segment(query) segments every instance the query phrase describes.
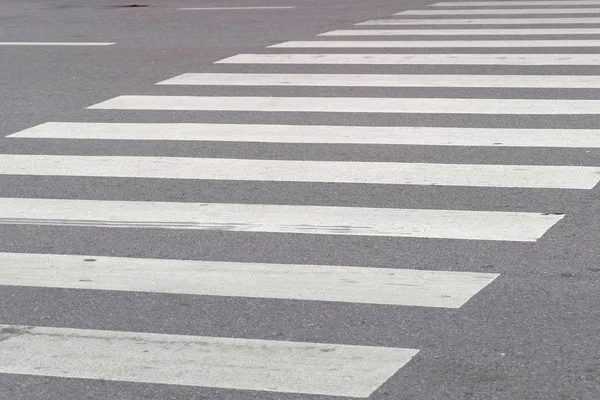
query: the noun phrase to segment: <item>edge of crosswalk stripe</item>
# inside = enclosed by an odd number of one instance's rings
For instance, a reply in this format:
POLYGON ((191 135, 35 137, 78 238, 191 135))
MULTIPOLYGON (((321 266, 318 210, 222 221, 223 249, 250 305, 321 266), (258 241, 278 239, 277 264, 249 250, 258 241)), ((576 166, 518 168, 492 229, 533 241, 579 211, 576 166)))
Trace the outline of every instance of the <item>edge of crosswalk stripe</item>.
POLYGON ((437 16, 454 15, 515 15, 538 14, 596 14, 600 13, 600 8, 541 8, 537 9, 521 8, 516 9, 462 9, 458 10, 450 9, 433 9, 407 10, 393 14, 402 16, 406 15, 421 16, 429 16, 433 15, 437 16))
POLYGON ((567 66, 586 65, 600 66, 600 54, 349 54, 331 53, 325 54, 240 54, 217 61, 216 64, 301 64, 324 65, 395 65, 399 64, 410 65, 550 65, 554 66, 563 65, 567 66))
POLYGON ((588 129, 529 129, 483 128, 424 127, 340 126, 302 125, 220 124, 192 123, 97 123, 75 122, 48 122, 8 135, 7 138, 26 139, 120 140, 197 141, 271 143, 321 144, 408 145, 447 146, 520 147, 575 148, 600 148, 600 130, 588 129))
POLYGON ((290 41, 268 46, 270 48, 475 48, 525 48, 548 47, 600 47, 600 40, 573 40, 564 39, 560 40, 445 40, 423 41, 412 40, 410 41, 361 41, 357 40, 349 41, 324 41, 320 40, 310 41, 290 41))
POLYGON ((172 157, 93 156, 1 154, 0 159, 0 175, 70 176, 77 177, 103 177, 249 181, 336 183, 359 184, 456 186, 518 188, 593 189, 600 180, 600 167, 532 165, 456 164, 327 161, 236 159, 172 157))
POLYGON ((131 382, 211 387, 231 389, 341 396, 367 398, 419 352, 414 349, 264 340, 115 331, 5 325, 0 325, 2 362, 0 366, 0 373, 131 382))
POLYGON ((18 198, 0 198, 0 224, 68 226, 115 228, 145 228, 280 233, 323 235, 346 235, 505 241, 535 242, 540 238, 554 225, 563 218, 564 214, 551 214, 528 212, 482 211, 380 208, 254 204, 192 203, 137 201, 118 201, 18 198))
POLYGON ((492 24, 503 25, 558 24, 596 24, 600 23, 600 17, 557 17, 553 18, 481 18, 459 19, 391 19, 369 20, 354 24, 357 25, 379 26, 386 25, 488 25, 492 24))
POLYGON ((447 308, 459 308, 492 282, 500 274, 466 272, 313 265, 270 264, 107 257, 67 255, 9 253, 0 253, 0 285, 15 286, 139 292, 280 299, 447 308))
POLYGON ((473 7, 502 6, 542 6, 565 5, 600 5, 600 0, 538 0, 516 1, 512 1, 508 0, 508 1, 453 1, 445 1, 429 5, 429 7, 473 7))
POLYGON ((549 36, 572 35, 593 35, 600 34, 600 28, 561 28, 557 29, 547 28, 536 28, 520 29, 516 28, 510 29, 484 29, 473 28, 469 29, 394 29, 396 30, 370 29, 336 30, 323 33, 316 36, 445 36, 449 35, 464 36, 472 36, 476 35, 480 36, 499 35, 542 35, 549 36))
POLYGON ((68 46, 66 47, 73 46, 110 46, 116 44, 113 42, 0 42, 0 46, 68 46))
POLYGON ((255 86, 301 86, 362 87, 432 87, 517 88, 600 88, 600 76, 580 75, 450 75, 386 74, 289 74, 219 73, 186 73, 157 83, 157 85, 255 86))
POLYGON ((377 98, 333 97, 265 97, 249 96, 245 97, 229 96, 178 96, 124 95, 88 107, 88 109, 178 111, 243 111, 266 112, 303 112, 326 113, 415 113, 432 114, 535 115, 600 115, 600 100, 531 99, 485 99, 475 98, 471 99, 455 98, 377 98))

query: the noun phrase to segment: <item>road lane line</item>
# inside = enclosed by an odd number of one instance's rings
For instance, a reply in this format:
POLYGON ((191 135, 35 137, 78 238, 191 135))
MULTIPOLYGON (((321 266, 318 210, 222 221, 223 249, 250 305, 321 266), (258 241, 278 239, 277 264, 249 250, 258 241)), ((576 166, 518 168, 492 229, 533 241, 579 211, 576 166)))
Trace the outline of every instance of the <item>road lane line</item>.
POLYGON ((162 334, 27 326, 0 325, 0 373, 163 384, 338 396, 366 398, 408 362, 419 351, 414 349, 356 346, 332 344, 162 334))
POLYGON ((154 293, 284 299, 407 306, 459 308, 496 278, 500 274, 381 268, 311 265, 271 264, 129 258, 45 254, 0 253, 0 285, 99 290, 130 291, 154 293))
POLYGON ((295 64, 334 65, 541 65, 558 66, 562 65, 573 66, 579 65, 584 66, 600 66, 600 54, 240 54, 216 62, 216 64, 295 64))
POLYGON ((416 163, 320 161, 232 159, 205 158, 102 156, 26 155, 0 155, 0 175, 66 176, 214 180, 295 182, 416 185, 462 186, 485 187, 576 189, 593 189, 600 180, 600 167, 528 165, 446 164, 416 163))
POLYGON ((461 9, 457 10, 449 9, 434 9, 408 10, 396 13, 393 15, 400 15, 427 16, 434 15, 438 16, 455 15, 515 15, 538 14, 596 14, 600 13, 600 8, 541 8, 535 9, 520 8, 516 9, 461 9))
POLYGON ((600 28, 568 28, 556 29, 552 28, 532 29, 479 29, 473 28, 471 29, 413 29, 383 30, 371 29, 337 30, 324 33, 316 36, 421 36, 444 36, 461 35, 468 36, 475 35, 479 36, 494 35, 551 35, 555 36, 566 35, 591 35, 600 34, 600 28))
POLYGON ((454 87, 485 88, 600 88, 600 76, 578 75, 453 75, 381 74, 266 74, 244 73, 188 73, 157 83, 159 85, 196 85, 219 86, 314 86, 321 87, 325 86, 336 87, 454 87))
POLYGON ((116 44, 113 42, 0 42, 0 46, 109 46, 116 44))
POLYGON ((458 146, 527 147, 568 148, 600 148, 600 130, 588 129, 526 129, 480 128, 417 127, 324 126, 318 125, 203 124, 199 123, 96 123, 74 122, 48 122, 8 135, 7 138, 36 139, 116 140, 198 141, 270 143, 395 145, 458 146))
POLYGON ((600 40, 444 40, 422 41, 357 41, 320 41, 290 41, 268 46, 268 48, 333 48, 337 49, 346 48, 519 48, 564 47, 570 48, 579 47, 600 47, 600 40))
POLYGON ((0 224, 71 226, 117 228, 147 228, 281 233, 402 237, 533 242, 539 239, 546 231, 563 218, 563 214, 549 214, 526 212, 475 211, 314 206, 251 204, 191 203, 135 201, 115 201, 25 198, 0 198, 0 224))
POLYGON ((242 10, 260 10, 291 9, 295 9, 295 6, 252 6, 248 7, 195 7, 181 8, 177 8, 177 10, 184 11, 207 11, 242 10))
POLYGON ((518 99, 406 98, 318 97, 242 97, 232 96, 228 97, 212 96, 130 96, 124 95, 88 107, 89 109, 118 110, 158 110, 181 111, 235 111, 280 112, 351 113, 413 113, 432 114, 537 115, 600 115, 600 100, 578 100, 518 99))
POLYGON ((356 25, 447 25, 489 25, 493 24, 508 25, 521 25, 544 24, 596 24, 600 23, 600 18, 596 17, 556 17, 554 18, 480 18, 458 19, 392 19, 370 20, 355 24, 356 25))
POLYGON ((533 0, 531 1, 472 1, 474 2, 455 1, 441 2, 430 5, 430 7, 454 7, 458 6, 462 7, 499 6, 535 6, 574 5, 600 5, 600 0, 533 0))

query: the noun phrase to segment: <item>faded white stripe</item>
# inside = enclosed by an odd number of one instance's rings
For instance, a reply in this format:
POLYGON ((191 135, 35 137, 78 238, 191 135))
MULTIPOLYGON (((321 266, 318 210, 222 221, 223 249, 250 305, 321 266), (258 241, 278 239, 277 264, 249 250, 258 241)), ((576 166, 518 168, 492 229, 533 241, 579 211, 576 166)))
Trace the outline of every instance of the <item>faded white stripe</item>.
POLYGON ((266 74, 244 73, 188 73, 157 83, 161 85, 207 85, 230 86, 301 86, 362 87, 463 87, 486 88, 600 88, 600 76, 576 75, 456 75, 374 74, 266 74))
POLYGON ((253 6, 251 7, 197 7, 181 8, 177 8, 177 10, 184 11, 211 11, 232 10, 260 10, 283 9, 293 9, 297 7, 293 6, 253 6))
POLYGON ((535 241, 565 216, 523 212, 476 211, 314 206, 247 204, 191 203, 52 199, 16 198, 0 198, 0 224, 83 226, 123 228, 152 228, 311 234, 380 236, 511 241, 535 241))
POLYGON ((0 46, 108 46, 116 44, 111 42, 0 42, 0 46))
POLYGON ((362 30, 358 29, 354 30, 337 30, 324 33, 317 36, 420 36, 443 36, 450 35, 465 36, 506 35, 587 35, 600 34, 600 28, 570 28, 556 29, 552 28, 542 29, 473 29, 413 29, 391 30, 380 30, 374 29, 362 30))
POLYGON ((439 2, 429 6, 440 7, 453 7, 457 6, 464 7, 491 6, 542 6, 565 5, 600 5, 600 0, 534 0, 532 1, 466 1, 468 2, 461 1, 439 2))
POLYGON ((22 155, 0 155, 0 175, 11 175, 111 177, 258 181, 315 182, 389 184, 512 187, 584 189, 592 189, 600 179, 600 168, 590 167, 511 165, 447 164, 364 162, 265 160, 159 157, 22 155))
POLYGON ((552 115, 556 114, 575 115, 591 115, 600 114, 600 100, 558 100, 536 99, 495 99, 429 98, 378 98, 308 97, 230 97, 208 96, 120 96, 87 108, 94 109, 145 110, 216 111, 294 112, 387 113, 459 114, 552 115))
POLYGON ((409 349, 261 340, 159 334, 24 326, 0 325, 0 373, 180 385, 338 396, 367 397, 409 361, 419 350, 409 349))
POLYGON ((459 19, 393 19, 371 20, 355 24, 356 25, 488 25, 492 24, 511 25, 552 24, 596 24, 600 23, 600 18, 596 17, 576 17, 572 18, 564 17, 557 17, 553 18, 481 18, 459 19))
POLYGON ((433 41, 291 41, 269 46, 271 48, 471 48, 475 47, 480 48, 524 48, 547 47, 596 47, 600 46, 600 40, 490 40, 435 40, 433 41))
POLYGON ((458 10, 446 9, 434 9, 412 10, 408 10, 396 13, 393 15, 423 15, 427 16, 434 15, 497 15, 515 15, 538 14, 596 14, 600 13, 600 8, 541 8, 537 9, 520 8, 516 9, 462 9, 458 10))
POLYGON ((127 291, 197 295, 284 299, 448 308, 459 308, 496 278, 499 274, 400 269, 312 265, 269 264, 149 259, 41 254, 0 253, 0 285, 127 291))
POLYGON ((573 166, 498 165, 472 164, 438 164, 416 163, 319 161, 226 159, 210 158, 95 156, 29 155, 0 155, 0 175, 67 176, 217 180, 300 182, 423 185, 573 189, 592 189, 600 179, 600 168, 573 166))
POLYGON ((49 122, 9 135, 9 138, 104 140, 214 141, 219 142, 254 142, 259 143, 354 144, 417 145, 452 146, 542 147, 557 148, 600 148, 600 130, 586 129, 512 129, 490 128, 400 127, 338 126, 231 124, 157 123, 92 123, 70 122, 49 122))
POLYGON ((328 64, 341 65, 446 65, 591 65, 595 66, 600 65, 600 54, 240 54, 215 62, 225 64, 305 64, 324 65, 328 64))

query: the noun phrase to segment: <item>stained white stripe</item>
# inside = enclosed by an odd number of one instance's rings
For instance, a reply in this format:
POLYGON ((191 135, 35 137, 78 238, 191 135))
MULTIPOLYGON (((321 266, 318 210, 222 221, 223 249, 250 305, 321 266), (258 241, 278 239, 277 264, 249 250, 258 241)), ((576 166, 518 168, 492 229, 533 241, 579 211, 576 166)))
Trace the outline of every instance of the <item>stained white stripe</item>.
POLYGON ((470 48, 474 47, 481 48, 505 48, 516 47, 520 48, 551 47, 600 47, 600 40, 490 40, 435 40, 433 41, 291 41, 269 46, 271 48, 470 48))
POLYGON ((164 123, 90 123, 68 122, 49 122, 9 135, 8 138, 115 140, 150 140, 283 143, 376 144, 399 145, 472 146, 554 147, 577 148, 600 148, 600 130, 587 129, 516 129, 470 128, 404 127, 334 126, 283 125, 164 123))
POLYGON ((595 66, 600 65, 600 54, 240 54, 219 61, 216 63, 229 64, 305 64, 324 65, 328 64, 341 65, 353 64, 372 65, 591 65, 595 66))
POLYGON ((25 326, 0 325, 0 373, 180 385, 211 387, 366 398, 408 362, 419 351, 412 349, 357 346, 313 343, 142 333, 25 326))
POLYGON ((468 36, 475 35, 479 36, 492 35, 585 35, 600 34, 600 28, 570 28, 556 29, 552 28, 542 29, 473 29, 413 29, 391 30, 380 30, 374 29, 362 30, 358 29, 354 30, 337 30, 324 33, 317 36, 420 36, 444 36, 449 35, 468 36))
POLYGON ((197 295, 285 299, 450 308, 459 308, 496 278, 499 274, 400 269, 312 265, 268 264, 127 258, 40 254, 0 253, 0 285, 146 292, 197 295))
POLYGON ((252 7, 197 7, 183 8, 179 8, 176 10, 187 11, 210 11, 231 10, 259 10, 282 9, 293 9, 297 7, 293 6, 254 6, 252 7))
POLYGON ((254 181, 362 183, 375 184, 433 185, 459 186, 588 189, 594 188, 600 179, 600 168, 573 166, 493 165, 469 164, 438 164, 416 163, 268 160, 201 158, 101 156, 9 155, 0 155, 0 175, 76 176, 85 177, 114 177, 254 181))
POLYGON ((553 18, 502 18, 496 19, 490 18, 450 19, 393 19, 371 20, 355 24, 356 25, 489 25, 493 24, 510 25, 552 24, 596 24, 600 23, 600 18, 596 17, 584 18, 586 17, 576 17, 572 18, 564 17, 557 17, 553 18))
POLYGON ((429 98, 368 98, 320 97, 238 97, 200 96, 145 96, 120 96, 89 107, 91 109, 139 110, 221 111, 291 112, 321 112, 360 113, 412 113, 435 114, 489 114, 546 115, 560 114, 579 115, 600 114, 600 100, 565 100, 529 99, 495 99, 429 98))
POLYGON ((0 46, 108 46, 116 44, 111 42, 0 42, 0 46))
POLYGON ((157 83, 161 85, 208 85, 231 86, 301 86, 362 87, 463 87, 488 88, 600 88, 600 76, 575 75, 571 76, 565 75, 424 75, 404 74, 400 75, 388 74, 293 74, 215 73, 188 73, 157 83))
POLYGON ((288 233, 307 234, 381 236, 402 237, 513 241, 533 242, 538 239, 565 215, 516 212, 446 210, 341 207, 284 205, 157 202, 18 198, 0 198, 0 224, 46 225, 127 228, 147 228, 288 233))
POLYGON ((508 15, 543 14, 596 14, 600 13, 600 8, 566 8, 562 9, 558 8, 541 8, 537 9, 520 8, 516 9, 462 9, 458 10, 446 9, 435 9, 413 10, 408 10, 396 13, 393 15, 424 15, 426 16, 435 15, 499 15, 497 14, 508 15))
POLYGON ((466 7, 489 6, 541 6, 564 5, 600 5, 600 0, 534 0, 530 1, 466 1, 468 2, 460 1, 453 1, 436 3, 429 6, 440 7, 452 7, 457 6, 466 7))

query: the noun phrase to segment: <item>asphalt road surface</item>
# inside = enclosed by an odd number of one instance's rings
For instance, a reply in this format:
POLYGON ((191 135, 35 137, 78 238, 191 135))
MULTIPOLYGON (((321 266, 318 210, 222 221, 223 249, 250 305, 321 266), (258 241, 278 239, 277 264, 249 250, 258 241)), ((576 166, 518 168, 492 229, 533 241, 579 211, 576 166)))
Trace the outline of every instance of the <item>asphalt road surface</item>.
POLYGON ((374 0, 151 0, 136 4, 114 0, 0 0, 0 400, 160 399, 277 400, 389 399, 393 400, 600 399, 600 0, 445 2, 374 0))

